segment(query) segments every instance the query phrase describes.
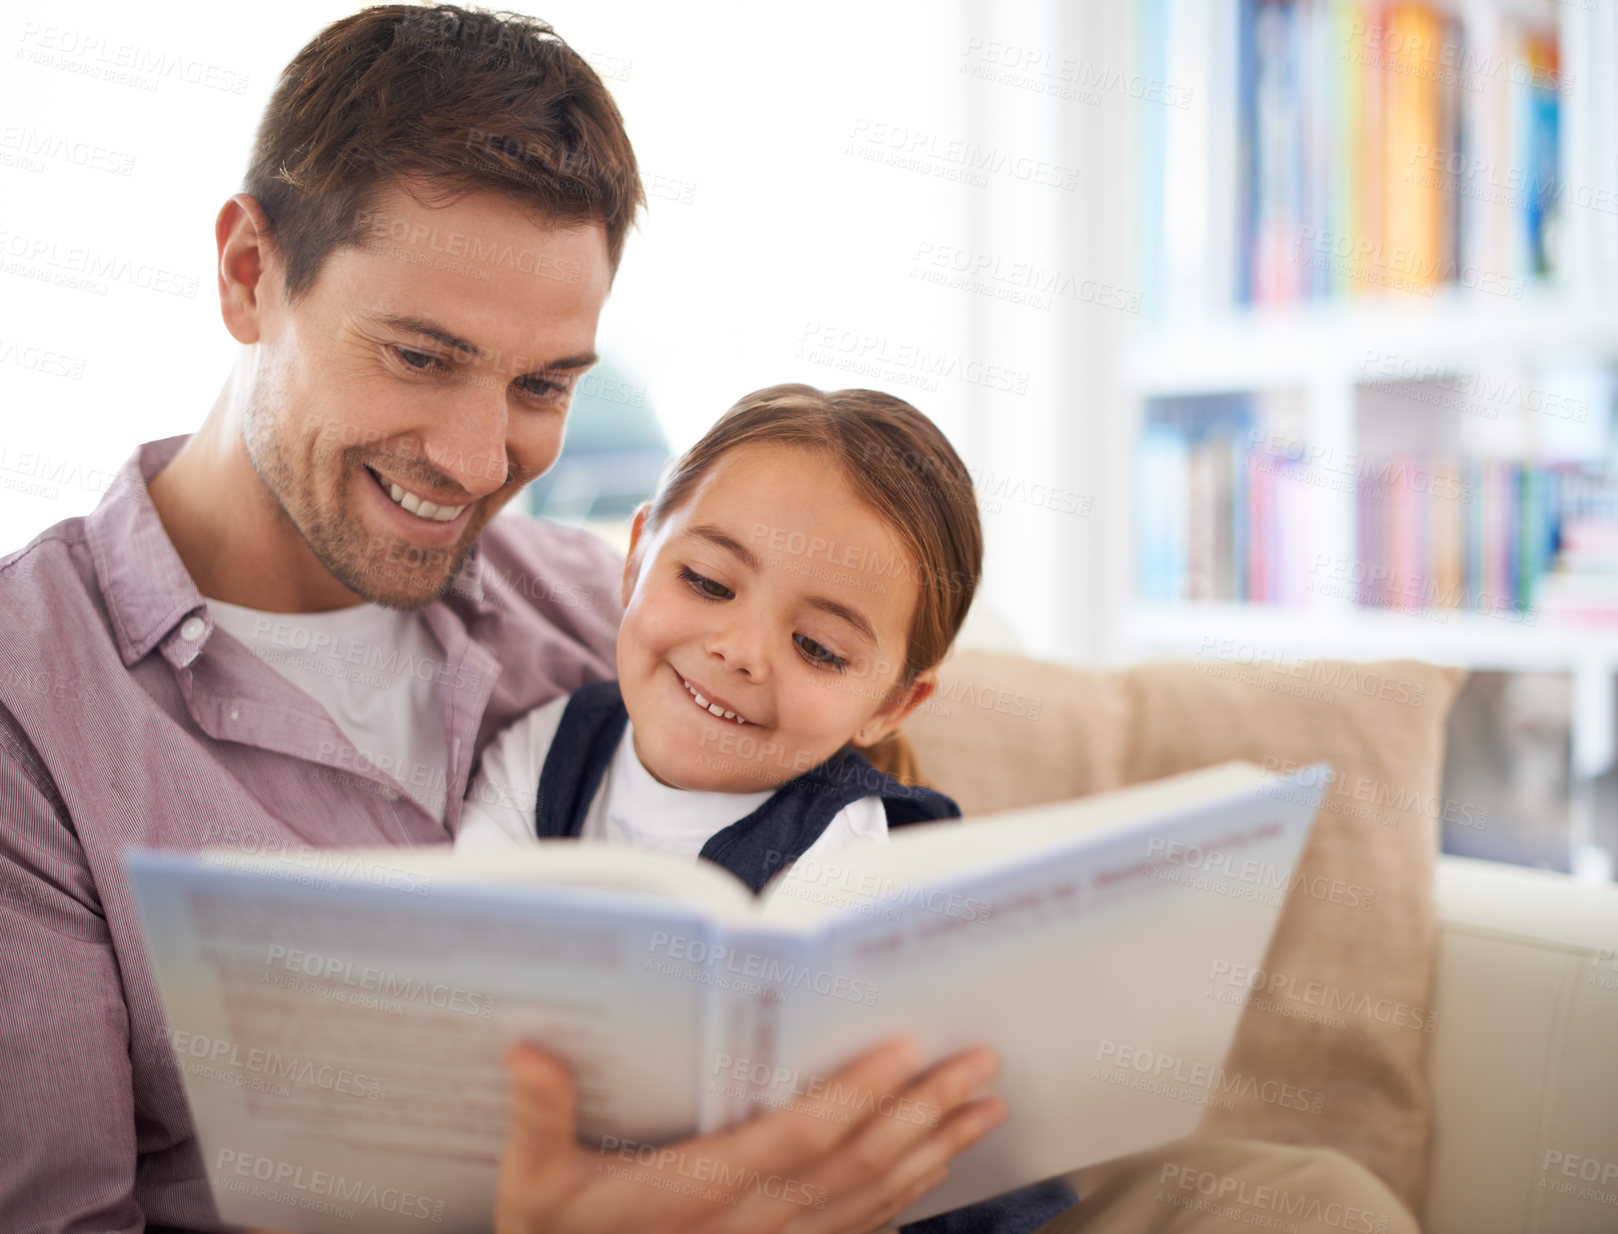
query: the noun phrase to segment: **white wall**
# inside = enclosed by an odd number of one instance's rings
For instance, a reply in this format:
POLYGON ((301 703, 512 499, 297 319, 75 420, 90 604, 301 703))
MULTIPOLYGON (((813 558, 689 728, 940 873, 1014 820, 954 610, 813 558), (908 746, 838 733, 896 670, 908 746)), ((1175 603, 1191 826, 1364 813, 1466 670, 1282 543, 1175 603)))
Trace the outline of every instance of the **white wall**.
MULTIPOLYGON (((559 0, 540 11, 601 70, 624 112, 652 194, 648 219, 632 239, 600 333, 603 350, 645 386, 678 450, 743 392, 778 381, 877 386, 911 399, 946 430, 982 483, 989 559, 977 631, 992 631, 997 616, 1027 649, 1049 655, 1090 656, 1099 646, 1099 605, 1108 586, 1101 434, 1116 411, 1112 358, 1135 315, 1097 304, 1100 285, 1132 289, 1124 200, 1137 101, 1106 81, 1129 71, 1129 10, 1107 5, 912 3, 795 6, 559 0), (927 282, 977 262, 978 290, 927 282), (1072 63, 1102 85, 1075 84, 1072 63), (995 298, 1033 291, 1034 305, 995 298)), ((0 546, 13 547, 57 520, 91 509, 106 475, 139 441, 194 428, 228 375, 234 346, 218 320, 212 221, 221 203, 239 186, 254 128, 280 67, 325 23, 358 6, 291 2, 273 10, 73 3, 14 7, 9 20, 13 45, 49 62, 13 58, 1 80, 0 253, 0 546), (148 58, 175 56, 225 89, 163 77, 153 92, 71 70, 115 67, 121 44, 148 58), (18 269, 56 275, 74 249, 90 249, 135 273, 108 280, 106 295, 38 282, 18 269), (100 146, 119 171, 82 166, 58 154, 36 170, 21 149, 42 141, 78 152, 100 146), (189 296, 134 286, 142 267, 196 284, 189 296)))

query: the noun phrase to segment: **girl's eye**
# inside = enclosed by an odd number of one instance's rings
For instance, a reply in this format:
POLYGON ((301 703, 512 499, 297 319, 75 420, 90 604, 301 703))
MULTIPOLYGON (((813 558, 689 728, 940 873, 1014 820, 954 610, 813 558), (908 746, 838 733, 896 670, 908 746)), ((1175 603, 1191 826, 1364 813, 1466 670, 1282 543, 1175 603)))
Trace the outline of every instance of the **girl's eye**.
POLYGON ((704 598, 717 600, 731 598, 732 594, 729 588, 694 572, 689 567, 681 566, 678 576, 690 586, 696 593, 704 598))
MULTIPOLYGON (((817 667, 842 672, 847 666, 847 660, 804 635, 794 633, 793 638, 804 658, 811 664, 817 667)), ((699 574, 684 565, 678 570, 678 577, 705 599, 720 600, 732 598, 733 594, 729 588, 699 574)))
POLYGON ((841 672, 847 667, 847 661, 813 640, 801 635, 793 635, 794 639, 807 660, 812 664, 841 672))

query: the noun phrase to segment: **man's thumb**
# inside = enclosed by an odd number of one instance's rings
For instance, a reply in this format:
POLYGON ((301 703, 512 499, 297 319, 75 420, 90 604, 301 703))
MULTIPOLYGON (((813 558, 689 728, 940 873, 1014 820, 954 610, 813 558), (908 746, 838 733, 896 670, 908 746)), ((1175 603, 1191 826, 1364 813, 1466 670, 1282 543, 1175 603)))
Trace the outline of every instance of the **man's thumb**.
POLYGON ((511 1080, 511 1128, 507 1151, 508 1162, 519 1168, 553 1166, 570 1155, 574 1147, 577 1096, 573 1079, 564 1062, 531 1043, 516 1043, 506 1052, 505 1061, 511 1080))

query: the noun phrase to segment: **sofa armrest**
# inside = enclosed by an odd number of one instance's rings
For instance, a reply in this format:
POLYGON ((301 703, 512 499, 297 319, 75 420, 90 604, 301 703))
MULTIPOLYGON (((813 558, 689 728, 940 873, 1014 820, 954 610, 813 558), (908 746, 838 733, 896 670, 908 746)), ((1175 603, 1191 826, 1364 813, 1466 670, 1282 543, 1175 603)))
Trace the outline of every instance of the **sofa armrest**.
POLYGON ((1581 884, 1564 875, 1488 862, 1444 856, 1435 875, 1439 934, 1427 1071, 1436 1115, 1422 1228, 1432 1234, 1485 1234, 1489 1231, 1569 1231, 1618 1229, 1618 887, 1581 884))

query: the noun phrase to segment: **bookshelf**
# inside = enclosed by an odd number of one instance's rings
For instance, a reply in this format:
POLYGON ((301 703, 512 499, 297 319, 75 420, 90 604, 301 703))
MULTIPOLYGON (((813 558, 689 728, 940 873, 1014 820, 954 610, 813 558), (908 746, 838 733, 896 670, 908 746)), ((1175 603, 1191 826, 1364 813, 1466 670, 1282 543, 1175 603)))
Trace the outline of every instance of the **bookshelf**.
MULTIPOLYGON (((1108 644, 1117 657, 1211 654, 1372 659, 1406 656, 1482 670, 1567 672, 1572 678, 1572 775, 1576 790, 1612 768, 1618 736, 1618 222, 1618 19, 1611 5, 1502 0, 1376 4, 1344 0, 1143 0, 1136 39, 1141 72, 1181 85, 1201 106, 1143 113, 1138 137, 1139 265, 1150 308, 1121 360, 1128 430, 1117 435, 1136 485, 1110 509, 1130 563, 1127 601, 1116 606, 1108 644), (1375 478, 1400 461, 1459 479, 1464 502, 1398 493, 1375 478), (1559 600, 1571 543, 1591 541, 1596 601, 1575 614, 1559 600), (1611 483, 1614 513, 1592 523, 1569 495, 1611 483), (1376 568, 1414 584, 1403 595, 1379 594, 1362 580, 1376 568)), ((1589 842, 1588 822, 1575 808, 1574 845, 1589 842)))

